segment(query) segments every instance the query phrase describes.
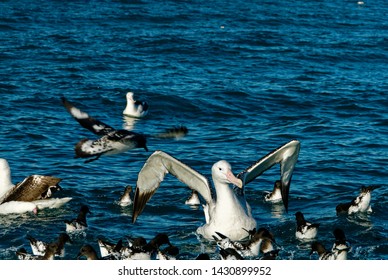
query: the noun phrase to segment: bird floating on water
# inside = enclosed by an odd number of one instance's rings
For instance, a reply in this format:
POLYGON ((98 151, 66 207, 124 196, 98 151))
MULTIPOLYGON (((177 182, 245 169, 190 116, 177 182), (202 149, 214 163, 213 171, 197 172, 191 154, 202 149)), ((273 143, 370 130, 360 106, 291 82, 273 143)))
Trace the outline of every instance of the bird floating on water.
POLYGON ((123 112, 124 115, 137 118, 141 118, 145 117, 148 113, 149 107, 148 103, 145 101, 135 100, 134 97, 134 93, 132 92, 127 92, 126 97, 127 104, 123 112))
POLYGON ((320 260, 344 260, 344 257, 343 252, 347 251, 351 248, 344 248, 341 250, 334 250, 330 251, 326 249, 324 245, 321 242, 315 241, 311 244, 311 248, 310 255, 311 255, 315 252, 317 252, 319 257, 317 258, 320 260))
POLYGON ((0 214, 21 213, 31 211, 36 213, 38 209, 51 208, 56 208, 60 207, 72 199, 71 197, 59 198, 52 198, 53 193, 62 189, 59 185, 62 179, 51 176, 41 175, 31 175, 25 178, 23 181, 13 184, 11 180, 11 172, 8 161, 6 159, 0 158, 0 214))
POLYGON ((350 202, 348 203, 342 203, 337 205, 336 208, 337 215, 343 213, 351 214, 358 213, 371 213, 372 209, 370 205, 371 199, 371 193, 374 188, 375 190, 375 186, 369 186, 365 187, 362 187, 359 195, 350 202))
POLYGON ((128 206, 132 204, 132 200, 131 196, 132 192, 132 188, 129 184, 128 186, 126 186, 123 193, 120 198, 118 202, 118 206, 119 205, 123 207, 124 207, 128 206))
POLYGON ((197 233, 207 239, 212 240, 217 232, 221 232, 232 240, 240 240, 248 236, 246 229, 256 228, 256 221, 251 212, 251 208, 244 196, 244 189, 245 185, 252 181, 274 165, 280 163, 281 189, 282 197, 285 208, 288 209, 288 199, 291 180, 294 168, 298 158, 300 147, 300 142, 296 140, 292 140, 286 144, 272 151, 236 176, 232 173, 232 169, 229 163, 224 160, 219 161, 212 166, 212 177, 216 193, 216 197, 213 196, 210 184, 208 179, 187 165, 168 154, 161 151, 154 152, 148 159, 139 173, 137 183, 133 204, 133 211, 132 222, 134 223, 143 210, 147 202, 153 195, 159 187, 164 178, 167 173, 171 174, 200 194, 206 202, 204 206, 205 224, 197 229, 197 233), (236 187, 231 188, 229 184, 233 184, 236 187))
POLYGON ((70 233, 83 231, 88 228, 88 226, 86 218, 87 214, 91 214, 91 213, 88 206, 86 205, 82 205, 80 208, 79 213, 77 217, 71 220, 66 220, 64 221, 66 226, 66 232, 70 233))
POLYGON ((199 197, 198 192, 194 190, 193 189, 190 195, 186 201, 185 202, 186 205, 196 206, 201 204, 199 197))
POLYGON ((336 255, 336 259, 339 260, 347 260, 347 256, 348 252, 351 248, 350 244, 347 240, 345 234, 343 230, 339 228, 335 228, 333 232, 334 238, 335 236, 335 241, 333 245, 332 250, 336 255))
POLYGON ((19 260, 53 260, 55 259, 55 255, 58 249, 58 245, 55 243, 51 243, 47 245, 44 255, 36 255, 29 253, 24 249, 26 248, 21 248, 16 251, 16 255, 19 260))
MULTIPOLYGON (((34 237, 30 235, 27 235, 27 240, 28 238, 32 251, 33 255, 44 255, 48 246, 51 243, 40 240, 39 240, 34 237)), ((57 245, 57 250, 55 253, 55 255, 60 257, 64 257, 65 253, 65 247, 64 247, 67 242, 72 243, 71 239, 67 233, 61 233, 58 238, 55 242, 57 245)))
POLYGON ((80 259, 85 256, 86 260, 120 260, 120 253, 118 253, 120 250, 121 243, 120 241, 118 245, 117 243, 117 248, 110 254, 106 256, 99 257, 96 250, 89 244, 84 244, 80 249, 76 257, 76 259, 80 259))
POLYGON ((166 129, 166 131, 155 135, 150 135, 148 136, 144 134, 122 129, 117 130, 110 126, 90 116, 76 107, 70 102, 66 98, 62 97, 61 99, 64 106, 67 110, 80 125, 97 135, 101 137, 95 140, 91 140, 86 138, 81 140, 76 144, 75 149, 76 158, 92 158, 85 161, 87 163, 98 159, 103 155, 112 155, 122 153, 135 148, 143 148, 148 152, 147 143, 147 138, 153 137, 156 138, 175 138, 183 136, 188 133, 188 129, 184 126, 166 129))
POLYGON ((281 182, 280 180, 276 180, 274 184, 274 187, 272 192, 268 192, 264 197, 265 201, 275 203, 280 202, 282 201, 281 188, 281 182))
POLYGON ((318 259, 321 260, 336 260, 336 256, 335 253, 328 251, 322 243, 317 241, 315 241, 311 243, 311 247, 310 256, 315 252, 319 253, 318 254, 318 259))
POLYGON ((117 259, 126 260, 150 260, 156 253, 156 258, 161 259, 173 259, 179 253, 179 249, 175 246, 172 245, 167 235, 163 233, 159 233, 152 239, 148 243, 144 237, 138 237, 128 241, 128 245, 126 246, 122 245, 122 241, 120 239, 116 244, 99 238, 98 243, 100 249, 101 257, 107 257, 110 255, 115 254, 117 259), (169 245, 164 248, 160 247, 165 244, 169 245), (120 246, 116 245, 120 243, 120 246))
POLYGON ((306 221, 303 214, 299 211, 295 213, 296 221, 297 225, 295 234, 296 238, 301 239, 313 239, 317 236, 318 230, 320 224, 318 223, 313 223, 306 221))

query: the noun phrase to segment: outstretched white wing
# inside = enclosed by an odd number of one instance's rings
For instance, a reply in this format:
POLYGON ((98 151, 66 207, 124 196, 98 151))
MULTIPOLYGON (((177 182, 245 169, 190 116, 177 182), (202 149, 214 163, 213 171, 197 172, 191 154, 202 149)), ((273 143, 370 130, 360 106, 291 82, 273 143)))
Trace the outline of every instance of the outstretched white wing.
POLYGON ((237 175, 242 181, 244 186, 250 182, 277 163, 279 163, 281 167, 281 192, 283 203, 288 212, 288 202, 289 190, 293 171, 297 161, 300 149, 300 142, 296 140, 292 140, 286 144, 274 150, 237 175))
POLYGON ((148 159, 139 173, 137 183, 133 204, 133 211, 132 222, 134 223, 143 210, 146 204, 156 191, 164 179, 166 174, 169 173, 175 176, 179 180, 192 189, 195 190, 203 197, 207 204, 211 204, 213 201, 210 184, 207 178, 185 164, 166 153, 161 151, 155 151, 148 159))

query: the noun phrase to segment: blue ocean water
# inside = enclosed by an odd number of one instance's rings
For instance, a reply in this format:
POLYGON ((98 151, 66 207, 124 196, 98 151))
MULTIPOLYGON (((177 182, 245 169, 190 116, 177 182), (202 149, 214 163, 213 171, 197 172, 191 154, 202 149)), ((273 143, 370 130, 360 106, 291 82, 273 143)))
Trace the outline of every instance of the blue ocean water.
POLYGON ((27 233, 50 242, 66 229, 63 220, 75 217, 81 204, 88 204, 92 213, 88 218, 89 228, 85 235, 73 236, 73 243, 68 245, 65 259, 74 259, 83 244, 88 243, 97 248, 97 238, 115 241, 129 237, 143 236, 148 240, 158 232, 165 232, 180 249, 179 259, 193 259, 202 251, 218 257, 216 245, 197 237, 194 230, 205 222, 202 208, 190 208, 183 203, 191 191, 174 177, 168 176, 146 207, 136 223, 131 223, 131 207, 121 208, 115 203, 127 184, 135 187, 138 173, 149 155, 156 149, 168 152, 210 178, 211 165, 222 158, 228 160, 237 174, 273 149, 293 139, 301 141, 301 150, 292 180, 288 213, 279 205, 271 205, 263 202, 263 192, 270 191, 280 172, 276 166, 247 186, 246 195, 259 225, 270 228, 281 247, 279 259, 310 259, 310 243, 295 240, 295 211, 302 211, 307 219, 321 223, 317 239, 331 248, 334 227, 341 227, 352 245, 348 259, 376 260, 388 258, 387 203, 388 114, 387 87, 388 74, 387 21, 388 5, 384 0, 366 1, 362 4, 355 0, 307 1, 159 1, 136 0, 132 1, 16 1, 0 1, 0 94, 0 157, 8 159, 15 184, 31 174, 53 175, 63 179, 61 196, 70 196, 74 199, 60 209, 46 209, 34 214, 0 216, 0 259, 16 259, 15 251, 22 247, 28 248, 27 233), (82 128, 64 109, 60 100, 61 95, 66 97, 91 115, 112 126, 152 134, 175 125, 186 125, 190 131, 187 137, 177 140, 149 140, 149 152, 138 149, 85 164, 82 159, 74 159, 74 145, 82 138, 95 138, 90 132, 82 128), (361 187, 367 185, 380 186, 372 192, 372 213, 350 217, 337 217, 335 206, 357 196, 361 187), (151 104, 147 118, 136 121, 123 117, 122 112, 126 104, 125 93, 130 90, 151 104))

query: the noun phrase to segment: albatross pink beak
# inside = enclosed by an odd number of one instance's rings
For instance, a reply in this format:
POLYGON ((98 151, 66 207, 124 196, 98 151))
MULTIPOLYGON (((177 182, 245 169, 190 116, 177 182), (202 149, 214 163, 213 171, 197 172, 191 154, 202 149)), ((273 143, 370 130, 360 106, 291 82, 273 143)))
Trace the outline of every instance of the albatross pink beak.
POLYGON ((241 179, 239 179, 231 172, 233 171, 228 170, 226 174, 227 179, 233 184, 241 189, 242 189, 242 183, 241 179))

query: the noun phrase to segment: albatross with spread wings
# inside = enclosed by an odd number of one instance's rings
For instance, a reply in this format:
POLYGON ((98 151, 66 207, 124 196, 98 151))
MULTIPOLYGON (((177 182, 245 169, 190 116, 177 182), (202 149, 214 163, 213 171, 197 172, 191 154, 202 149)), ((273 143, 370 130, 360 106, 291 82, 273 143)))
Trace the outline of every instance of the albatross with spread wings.
POLYGON ((274 150, 235 176, 232 171, 231 165, 227 161, 223 160, 216 162, 212 167, 212 178, 214 185, 216 196, 213 196, 210 184, 207 178, 180 161, 166 153, 162 151, 155 151, 148 159, 139 173, 137 183, 133 204, 133 211, 132 222, 134 223, 143 210, 146 204, 156 191, 167 173, 174 175, 179 180, 200 194, 206 202, 204 206, 204 211, 206 223, 197 229, 197 233, 207 239, 212 240, 214 235, 219 232, 227 236, 232 240, 240 240, 248 236, 247 230, 256 228, 256 221, 252 215, 250 206, 244 196, 244 186, 273 166, 278 163, 280 164, 281 179, 280 177, 282 200, 287 211, 288 209, 288 199, 291 180, 294 168, 298 158, 300 147, 300 141, 293 140, 274 150), (231 184, 236 187, 230 187, 231 184))

